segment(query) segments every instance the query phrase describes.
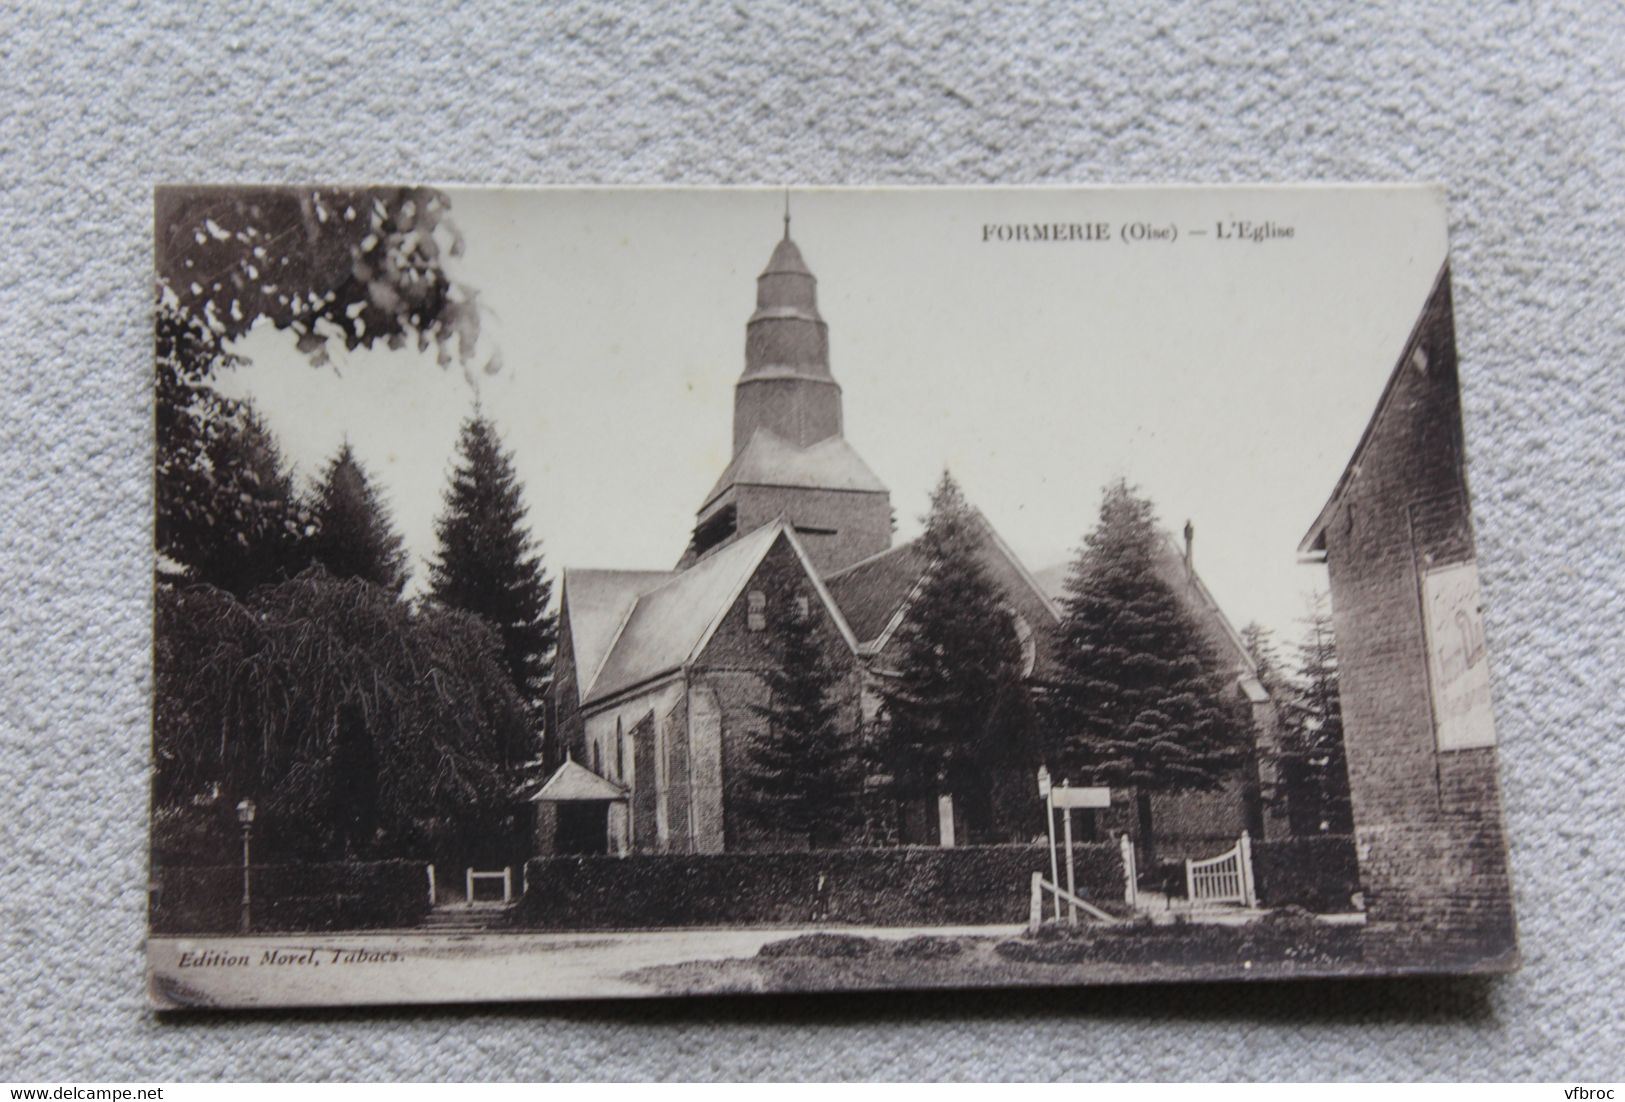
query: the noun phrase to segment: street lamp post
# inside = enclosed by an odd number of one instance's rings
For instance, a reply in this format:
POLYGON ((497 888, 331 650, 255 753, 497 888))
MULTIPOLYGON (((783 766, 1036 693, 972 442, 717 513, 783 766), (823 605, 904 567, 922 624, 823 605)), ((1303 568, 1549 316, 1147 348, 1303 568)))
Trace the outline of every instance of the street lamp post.
POLYGON ((237 806, 238 819, 242 827, 242 888, 240 922, 240 933, 247 934, 251 928, 251 878, 250 845, 252 826, 255 816, 255 805, 251 799, 244 799, 237 806))

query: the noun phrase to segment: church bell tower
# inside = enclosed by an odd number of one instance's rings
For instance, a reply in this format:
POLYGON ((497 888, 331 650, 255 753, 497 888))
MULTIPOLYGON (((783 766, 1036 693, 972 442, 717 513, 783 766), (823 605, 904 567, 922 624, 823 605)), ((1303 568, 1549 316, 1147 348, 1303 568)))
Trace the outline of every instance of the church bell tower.
POLYGON ((757 307, 746 325, 745 371, 736 385, 732 451, 737 457, 758 430, 768 430, 801 449, 842 432, 841 389, 830 374, 827 326, 817 309, 816 282, 789 233, 789 217, 786 213, 784 234, 757 281, 757 307))
POLYGON ((687 566, 779 516, 787 517, 819 571, 828 574, 890 547, 892 526, 889 492, 843 437, 842 390, 830 372, 828 329, 817 308, 816 281, 790 234, 790 216, 786 208, 783 235, 757 279, 756 308, 746 324, 745 368, 735 387, 732 460, 700 508, 692 540, 680 566, 687 566))

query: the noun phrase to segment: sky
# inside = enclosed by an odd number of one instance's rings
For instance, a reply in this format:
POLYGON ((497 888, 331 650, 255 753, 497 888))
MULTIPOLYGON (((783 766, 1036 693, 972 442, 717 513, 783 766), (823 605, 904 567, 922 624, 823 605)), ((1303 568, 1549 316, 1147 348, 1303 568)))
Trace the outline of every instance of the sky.
MULTIPOLYGON (((791 232, 818 281, 819 308, 829 327, 832 373, 844 390, 845 436, 890 490, 902 540, 917 533, 931 490, 945 467, 1033 571, 1067 560, 1096 520, 1102 486, 1121 476, 1152 499, 1165 528, 1194 524, 1196 568, 1236 626, 1255 620, 1294 641, 1306 594, 1325 585, 1323 568, 1297 563, 1296 547, 1342 473, 1447 252, 1442 194, 1428 187, 790 190, 791 232), (1068 240, 1021 240, 1018 225, 1104 226, 1068 240), (1240 219, 1285 230, 1261 240, 1219 235, 1240 219)), ((450 274, 478 291, 484 328, 472 361, 441 368, 432 352, 359 350, 314 368, 284 333, 262 324, 234 346, 250 363, 220 379, 220 390, 255 401, 301 476, 308 477, 347 439, 381 490, 422 576, 461 424, 478 400, 512 450, 549 573, 569 567, 670 569, 685 547, 697 507, 730 458, 732 404, 757 277, 783 231, 784 189, 450 189, 453 218, 467 241, 450 274)))

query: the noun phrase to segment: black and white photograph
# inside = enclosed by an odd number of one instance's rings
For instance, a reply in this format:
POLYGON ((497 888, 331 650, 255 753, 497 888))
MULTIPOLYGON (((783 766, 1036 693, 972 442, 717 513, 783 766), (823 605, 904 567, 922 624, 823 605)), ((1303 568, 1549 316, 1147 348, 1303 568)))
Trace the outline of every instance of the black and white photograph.
POLYGON ((974 188, 502 188, 353 185, 159 187, 154 196, 155 447, 148 1000, 159 1009, 500 1001, 1510 972, 1519 964, 1462 422, 1444 191, 1428 185, 974 188))

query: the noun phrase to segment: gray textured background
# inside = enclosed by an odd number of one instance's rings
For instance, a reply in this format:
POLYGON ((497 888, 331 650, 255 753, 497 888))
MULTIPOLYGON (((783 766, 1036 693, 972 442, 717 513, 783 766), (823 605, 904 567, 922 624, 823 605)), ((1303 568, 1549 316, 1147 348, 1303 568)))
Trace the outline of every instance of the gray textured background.
POLYGON ((947 5, 910 9, 813 3, 544 8, 515 0, 434 12, 417 5, 88 5, 71 16, 28 4, 0 9, 0 160, 6 249, 0 259, 4 402, 0 795, 0 1078, 778 1076, 1620 1077, 1625 1071, 1622 1023, 1621 611, 1625 329, 1620 308, 1625 18, 1616 4, 1474 4, 1357 12, 1347 5, 1217 3, 1158 11, 1075 3, 968 16, 947 5), (1403 982, 418 1010, 154 1020, 141 994, 149 613, 150 186, 157 181, 767 182, 896 183, 1442 179, 1449 184, 1466 416, 1526 970, 1495 983, 1403 982))

